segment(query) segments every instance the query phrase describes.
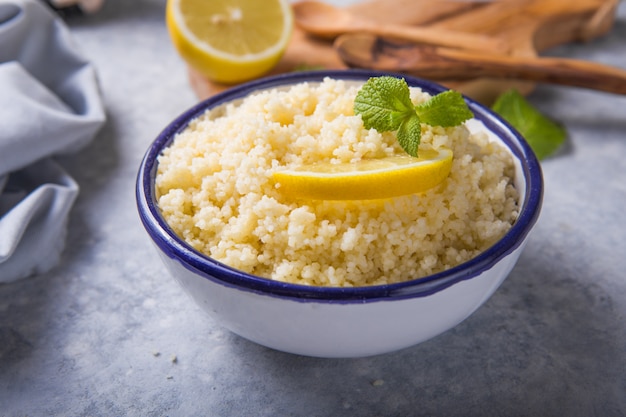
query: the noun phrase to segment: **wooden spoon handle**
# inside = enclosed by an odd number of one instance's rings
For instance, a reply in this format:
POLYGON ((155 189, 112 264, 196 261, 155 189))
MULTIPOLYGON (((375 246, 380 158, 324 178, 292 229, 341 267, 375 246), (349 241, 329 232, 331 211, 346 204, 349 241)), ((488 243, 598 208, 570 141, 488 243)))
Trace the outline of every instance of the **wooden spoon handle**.
POLYGON ((482 1, 457 1, 427 0, 370 0, 357 2, 345 8, 352 14, 378 23, 407 25, 423 25, 442 20, 462 13, 469 10, 485 6, 489 3, 482 1))
POLYGON ((563 58, 515 56, 476 52, 472 52, 443 48, 436 48, 438 56, 442 59, 444 64, 438 73, 445 78, 474 78, 487 76, 501 78, 517 79, 585 88, 620 94, 626 94, 626 70, 587 61, 563 58))
POLYGON ((473 51, 482 51, 487 50, 502 53, 507 53, 509 46, 504 41, 484 35, 466 32, 456 31, 432 27, 405 26, 401 25, 368 24, 363 30, 372 32, 380 36, 400 39, 423 44, 440 46, 463 49, 473 51))
POLYGON ((406 42, 402 43, 387 39, 363 34, 357 35, 345 35, 337 39, 335 46, 341 59, 349 66, 390 71, 408 72, 426 78, 437 80, 464 80, 485 77, 503 78, 556 84, 580 87, 619 94, 626 94, 626 70, 586 61, 570 59, 529 56, 516 56, 486 52, 471 51, 441 47, 418 45, 406 42))

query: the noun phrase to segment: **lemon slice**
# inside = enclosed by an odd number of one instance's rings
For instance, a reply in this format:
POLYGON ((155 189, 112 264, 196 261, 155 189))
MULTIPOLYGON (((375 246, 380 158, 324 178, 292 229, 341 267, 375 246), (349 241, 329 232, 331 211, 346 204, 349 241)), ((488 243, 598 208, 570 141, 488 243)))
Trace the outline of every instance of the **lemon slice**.
POLYGON ((276 65, 288 45, 293 29, 293 15, 288 0, 168 0, 166 8, 166 21, 172 42, 179 54, 190 66, 209 79, 224 83, 234 83, 246 81, 263 75, 276 65))
POLYGON ((423 192, 443 182, 450 173, 453 155, 450 149, 445 148, 437 150, 421 150, 417 158, 408 155, 394 156, 378 159, 363 160, 355 163, 336 164, 322 163, 303 166, 296 169, 276 171, 271 175, 281 193, 292 198, 330 200, 353 200, 382 199, 423 192))

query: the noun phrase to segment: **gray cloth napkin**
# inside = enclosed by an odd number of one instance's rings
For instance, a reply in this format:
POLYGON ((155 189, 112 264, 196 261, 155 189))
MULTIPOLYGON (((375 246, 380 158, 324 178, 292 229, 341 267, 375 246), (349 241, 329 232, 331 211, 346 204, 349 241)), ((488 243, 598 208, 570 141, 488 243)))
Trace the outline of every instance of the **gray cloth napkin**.
POLYGON ((105 121, 105 114, 94 68, 79 53, 64 22, 38 0, 0 0, 0 283, 10 282, 35 274, 46 272, 56 264, 64 247, 67 219, 78 192, 78 185, 52 157, 77 151, 91 140, 105 121))

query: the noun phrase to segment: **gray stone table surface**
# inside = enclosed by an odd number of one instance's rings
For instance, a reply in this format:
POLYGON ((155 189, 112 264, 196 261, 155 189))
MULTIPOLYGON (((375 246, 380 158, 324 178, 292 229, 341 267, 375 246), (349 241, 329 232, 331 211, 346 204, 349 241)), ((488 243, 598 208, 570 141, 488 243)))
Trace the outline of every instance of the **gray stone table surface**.
MULTIPOLYGON (((97 15, 68 21, 79 47, 97 68, 108 113, 108 123, 89 147, 60 161, 82 187, 69 224, 67 247, 61 262, 52 272, 0 287, 0 416, 551 416, 626 416, 626 97, 572 88, 542 86, 530 95, 530 101, 569 129, 568 143, 559 154, 542 162, 546 185, 543 213, 519 262, 495 295, 479 311, 455 328, 427 342, 398 352, 368 358, 335 360, 302 357, 270 350, 231 334, 202 313, 163 268, 137 217, 134 196, 134 180, 144 151, 166 123, 196 102, 184 66, 171 46, 164 23, 164 0, 109 0, 97 15)), ((588 59, 626 68, 626 4, 621 3, 612 33, 591 43, 564 45, 549 52, 553 55, 588 59)))

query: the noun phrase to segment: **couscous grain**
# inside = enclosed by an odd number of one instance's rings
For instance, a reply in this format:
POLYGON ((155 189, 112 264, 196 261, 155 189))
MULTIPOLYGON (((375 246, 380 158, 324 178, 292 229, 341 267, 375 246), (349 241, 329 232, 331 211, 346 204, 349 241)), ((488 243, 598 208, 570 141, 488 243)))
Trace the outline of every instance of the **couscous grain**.
MULTIPOLYGON (((353 102, 359 87, 339 80, 325 79, 321 84, 303 83, 286 90, 263 91, 248 97, 241 102, 210 111, 193 121, 160 156, 156 181, 159 207, 165 219, 175 232, 195 249, 223 263, 252 274, 280 281, 317 286, 360 286, 393 283, 420 277, 447 269, 472 258, 503 236, 516 220, 518 195, 513 185, 514 170, 511 155, 502 145, 489 141, 485 133, 471 134, 465 126, 446 128, 423 126, 421 147, 453 149, 454 157, 451 173, 443 184, 422 194, 405 196, 388 200, 348 201, 288 201, 271 180, 273 170, 319 161, 348 162, 403 153, 393 134, 364 129, 361 118, 353 114, 353 102)), ((411 88, 413 103, 425 101, 430 96, 416 88, 411 88)))

